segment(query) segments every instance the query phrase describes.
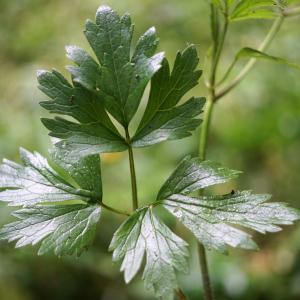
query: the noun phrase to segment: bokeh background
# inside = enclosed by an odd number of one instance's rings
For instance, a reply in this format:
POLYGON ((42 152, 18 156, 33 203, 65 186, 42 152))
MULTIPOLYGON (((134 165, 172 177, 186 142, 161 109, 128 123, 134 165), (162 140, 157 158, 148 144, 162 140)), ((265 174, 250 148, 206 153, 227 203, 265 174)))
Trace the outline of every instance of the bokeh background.
MULTIPOLYGON (((38 101, 46 99, 37 88, 36 69, 56 68, 66 74, 64 67, 68 62, 64 53, 64 46, 72 44, 89 47, 82 33, 86 18, 93 18, 97 7, 102 4, 109 4, 121 13, 129 10, 136 25, 135 39, 150 26, 155 25, 160 39, 160 50, 165 50, 168 58, 173 59, 179 49, 183 49, 188 43, 194 43, 199 51, 201 69, 203 65, 204 56, 210 44, 209 15, 207 0, 108 0, 104 2, 97 0, 48 1, 44 0, 0 0, 0 157, 19 161, 18 150, 19 146, 47 155, 47 149, 51 146, 49 138, 39 119, 47 115, 39 106, 38 101)), ((260 63, 236 90, 216 105, 207 157, 244 172, 240 179, 228 186, 217 188, 216 192, 227 191, 236 188, 272 193, 276 201, 285 201, 300 209, 300 83, 300 72, 282 65, 260 63)), ((41 257, 36 255, 36 249, 30 247, 15 250, 12 244, 0 242, 0 299, 11 300, 97 300, 121 300, 154 299, 152 295, 144 291, 139 275, 129 287, 124 284, 118 265, 111 262, 111 255, 107 251, 112 234, 124 218, 105 213, 99 226, 94 245, 79 258, 69 257, 59 258, 49 255, 41 257)), ((254 235, 261 248, 260 252, 249 252, 232 250, 227 257, 210 251, 209 262, 217 299, 282 300, 300 299, 300 223, 286 228, 282 232, 266 236, 254 235)), ((161 184, 184 155, 197 153, 197 132, 190 138, 135 151, 138 178, 140 201, 144 203, 152 201, 161 184)), ((102 155, 103 167, 104 201, 124 209, 130 209, 130 186, 127 156, 122 153, 102 155)), ((251 21, 232 24, 221 62, 221 72, 230 63, 235 52, 242 46, 256 47, 263 38, 270 25, 270 21, 251 21)), ((300 64, 300 18, 294 17, 287 19, 268 52, 300 64)), ((179 275, 179 281, 191 300, 200 299, 201 285, 196 253, 196 246, 189 232, 178 226, 170 216, 164 216, 167 224, 175 231, 189 241, 191 253, 189 275, 179 275)), ((0 224, 13 220, 5 205, 0 204, 0 224)), ((193 95, 205 95, 202 78, 200 86, 193 90, 193 95)))

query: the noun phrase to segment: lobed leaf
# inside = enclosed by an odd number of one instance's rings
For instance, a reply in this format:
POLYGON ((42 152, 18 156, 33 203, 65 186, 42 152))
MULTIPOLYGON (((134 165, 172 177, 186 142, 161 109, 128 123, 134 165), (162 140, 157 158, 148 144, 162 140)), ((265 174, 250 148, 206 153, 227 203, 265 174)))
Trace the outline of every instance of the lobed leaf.
POLYGON ((9 241, 17 241, 16 247, 22 247, 30 244, 34 245, 41 242, 38 254, 42 255, 49 252, 53 252, 58 256, 75 254, 80 255, 90 245, 94 237, 96 225, 100 218, 101 210, 100 205, 72 204, 70 205, 50 205, 48 206, 38 205, 26 207, 15 212, 12 214, 20 220, 3 226, 0 232, 0 239, 5 239, 9 241))
POLYGON ((232 179, 237 177, 240 172, 225 168, 214 162, 208 161, 201 161, 197 158, 186 157, 179 165, 160 190, 158 194, 157 199, 162 205, 185 225, 197 238, 205 247, 223 252, 227 252, 228 246, 249 249, 257 249, 257 246, 252 239, 250 234, 234 226, 242 226, 262 233, 278 231, 282 229, 277 225, 289 225, 300 218, 300 214, 297 210, 287 207, 282 203, 264 203, 272 197, 266 194, 256 195, 248 191, 239 192, 218 196, 206 196, 196 197, 188 196, 191 192, 217 184, 224 183, 232 179))
POLYGON ((0 167, 0 186, 2 190, 0 193, 0 201, 6 201, 12 206, 25 206, 40 203, 51 203, 62 202, 70 200, 79 200, 87 202, 96 199, 102 199, 102 193, 100 163, 100 159, 98 155, 84 158, 77 161, 69 163, 69 167, 66 171, 71 175, 81 188, 74 187, 58 174, 48 163, 46 159, 36 152, 31 153, 21 147, 20 152, 21 159, 25 166, 6 160, 5 159, 0 167), (98 182, 91 180, 92 175, 98 182))
POLYGON ((176 235, 154 215, 151 208, 142 208, 134 213, 131 217, 126 220, 115 233, 110 246, 110 250, 114 250, 113 255, 113 260, 116 261, 123 259, 121 269, 124 273, 126 283, 128 283, 136 274, 140 268, 143 260, 144 255, 146 255, 146 263, 143 275, 146 288, 154 292, 156 296, 165 299, 173 299, 173 291, 178 288, 175 271, 176 270, 187 272, 187 265, 186 256, 188 255, 187 248, 187 244, 176 235))
POLYGON ((53 113, 66 115, 72 117, 78 121, 78 123, 61 118, 49 119, 42 119, 43 124, 50 130, 50 135, 55 137, 64 139, 64 141, 58 143, 56 146, 60 146, 64 145, 69 150, 78 150, 76 155, 89 155, 104 152, 123 151, 127 149, 126 143, 113 124, 104 108, 103 101, 97 94, 89 90, 78 84, 73 86, 58 72, 54 70, 52 72, 40 71, 38 73, 39 88, 53 100, 41 102, 41 106, 53 113), (89 146, 95 145, 88 150, 89 146))
POLYGON ((202 120, 196 118, 202 111, 205 102, 204 98, 192 98, 182 105, 167 109, 158 111, 148 124, 148 125, 144 127, 133 137, 132 146, 135 147, 143 147, 151 145, 167 140, 171 140, 184 138, 190 136, 195 129, 201 124, 202 120))
POLYGON ((99 86, 99 92, 103 98, 107 109, 123 126, 127 126, 134 115, 138 107, 147 84, 156 71, 160 68, 164 53, 154 54, 158 43, 154 28, 150 28, 138 41, 136 48, 132 57, 130 57, 130 49, 133 31, 130 17, 127 13, 121 17, 117 14, 108 6, 100 6, 96 14, 96 22, 87 21, 85 34, 101 65, 101 86, 99 86))
POLYGON ((235 227, 235 225, 246 227, 261 233, 281 231, 281 228, 277 225, 289 225, 300 218, 299 212, 294 209, 288 207, 282 203, 264 203, 272 197, 266 194, 252 194, 248 191, 243 191, 232 194, 220 196, 196 197, 185 196, 180 194, 171 196, 162 201, 163 206, 183 223, 189 229, 190 229, 200 242, 209 249, 215 249, 223 252, 227 252, 227 246, 244 248, 245 249, 257 249, 255 242, 251 239, 251 235, 235 227))
POLYGON ((192 98, 182 105, 176 106, 183 96, 198 83, 201 71, 196 69, 199 60, 194 46, 189 46, 182 52, 178 52, 171 75, 168 61, 163 58, 163 53, 155 54, 158 43, 155 28, 150 28, 140 37, 132 54, 130 50, 132 42, 133 26, 128 13, 121 17, 108 6, 100 6, 97 11, 95 23, 88 19, 86 26, 85 35, 96 56, 97 61, 93 58, 82 48, 75 46, 66 47, 67 57, 74 62, 74 66, 67 66, 67 70, 72 74, 72 84, 55 69, 51 72, 39 71, 38 76, 40 88, 51 100, 41 102, 41 106, 52 113, 65 115, 73 117, 77 122, 57 117, 53 119, 42 119, 43 124, 50 130, 50 135, 60 139, 56 144, 58 148, 68 151, 74 158, 106 152, 117 152, 127 150, 129 144, 133 147, 142 147, 152 145, 167 140, 180 139, 188 136, 202 121, 196 118, 201 113, 204 102, 204 98, 192 98), (130 139, 119 133, 111 118, 115 119, 126 130, 138 108, 147 84, 151 79, 151 89, 148 104, 143 117, 134 136, 130 139))
POLYGON ((172 195, 177 194, 181 194, 185 195, 197 190, 214 185, 227 182, 234 178, 236 178, 241 172, 229 169, 223 167, 219 164, 215 162, 209 161, 202 161, 198 158, 192 158, 189 156, 183 159, 172 174, 170 176, 160 190, 158 194, 157 199, 159 200, 167 198, 172 195))
POLYGON ((151 88, 148 103, 144 114, 137 131, 137 135, 140 130, 149 124, 157 112, 173 108, 188 91, 198 84, 198 81, 202 73, 200 70, 196 70, 199 60, 195 47, 191 45, 182 52, 178 52, 175 60, 173 69, 171 73, 168 61, 165 58, 160 69, 155 75, 151 81, 151 88))

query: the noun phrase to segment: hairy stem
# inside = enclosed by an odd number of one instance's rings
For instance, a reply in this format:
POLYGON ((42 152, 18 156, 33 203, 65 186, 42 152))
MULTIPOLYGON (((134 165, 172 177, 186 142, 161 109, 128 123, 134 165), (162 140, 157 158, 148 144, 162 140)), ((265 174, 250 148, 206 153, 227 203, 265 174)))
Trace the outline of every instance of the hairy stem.
POLYGON ((126 137, 127 145, 128 143, 128 148, 129 162, 131 179, 132 195, 132 204, 133 210, 136 210, 138 207, 138 200, 137 185, 136 176, 134 159, 133 150, 130 143, 130 137, 129 133, 128 128, 125 128, 126 137))
MULTIPOLYGON (((228 86, 226 86, 218 92, 215 96, 215 100, 217 100, 223 97, 239 84, 254 66, 257 60, 256 58, 251 58, 253 59, 250 59, 239 73, 228 86)), ((271 27, 270 30, 258 49, 259 51, 263 51, 267 49, 267 48, 273 40, 275 36, 278 32, 279 31, 284 20, 284 17, 285 16, 281 15, 276 18, 271 27)))

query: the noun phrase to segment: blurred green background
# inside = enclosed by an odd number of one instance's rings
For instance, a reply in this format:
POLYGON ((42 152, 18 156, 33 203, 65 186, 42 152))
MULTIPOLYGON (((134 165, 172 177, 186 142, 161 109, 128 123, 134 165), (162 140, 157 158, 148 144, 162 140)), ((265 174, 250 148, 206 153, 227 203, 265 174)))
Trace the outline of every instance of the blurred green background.
MULTIPOLYGON (((194 43, 199 51, 201 69, 210 43, 208 6, 205 0, 113 0, 102 1, 96 0, 51 1, 41 0, 0 0, 0 157, 18 161, 18 147, 22 146, 30 150, 37 150, 46 155, 51 144, 46 130, 42 126, 38 118, 47 115, 37 103, 45 98, 37 88, 36 69, 56 68, 65 73, 64 66, 69 63, 64 55, 64 45, 74 44, 88 47, 82 32, 86 18, 93 18, 97 7, 102 4, 109 4, 120 13, 129 11, 136 25, 135 39, 150 26, 155 25, 160 39, 160 50, 165 50, 168 58, 173 59, 179 49, 183 49, 187 43, 194 43)), ((229 191, 237 186, 241 189, 252 189, 258 192, 272 193, 276 201, 285 201, 300 209, 300 178, 300 73, 285 66, 261 62, 237 89, 216 106, 209 144, 208 157, 232 168, 245 171, 242 177, 230 186, 218 187, 216 192, 229 191)), ((36 256, 36 250, 30 247, 15 250, 12 244, 0 243, 0 299, 11 300, 75 300, 79 299, 96 300, 154 299, 152 295, 144 291, 140 275, 128 287, 124 283, 117 264, 112 264, 110 255, 107 251, 111 236, 124 218, 105 213, 99 226, 94 245, 78 259, 72 257, 36 256)), ((262 249, 257 253, 233 250, 228 257, 210 251, 209 260, 217 299, 281 300, 300 299, 300 225, 296 224, 279 233, 266 236, 254 235, 262 249)), ((153 200, 161 184, 184 155, 197 153, 197 131, 193 137, 135 151, 140 199, 144 204, 153 200)), ((130 209, 130 186, 127 156, 123 154, 103 154, 104 201, 124 209, 130 209)), ((230 63, 235 52, 242 46, 258 46, 270 25, 270 21, 251 21, 232 24, 221 63, 221 72, 230 63)), ((300 18, 295 17, 286 20, 269 52, 300 64, 300 18)), ((175 231, 191 243, 190 274, 179 277, 179 281, 191 300, 199 298, 201 287, 196 252, 196 246, 189 232, 178 226, 172 218, 165 216, 166 223, 175 231)), ((0 210, 0 224, 10 221, 9 209, 1 203, 0 210)), ((193 90, 193 95, 205 95, 202 77, 200 86, 193 90)))

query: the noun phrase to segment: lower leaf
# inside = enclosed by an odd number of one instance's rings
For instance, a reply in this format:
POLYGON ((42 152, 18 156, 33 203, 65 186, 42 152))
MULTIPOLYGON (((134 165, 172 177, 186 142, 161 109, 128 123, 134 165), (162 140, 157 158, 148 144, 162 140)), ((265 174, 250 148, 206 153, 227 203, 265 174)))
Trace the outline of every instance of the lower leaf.
POLYGON ((181 195, 173 195, 162 201, 163 206, 176 217, 189 229, 190 229, 200 242, 209 249, 215 249, 225 253, 228 249, 228 246, 249 249, 257 249, 257 246, 249 234, 235 227, 235 225, 246 227, 261 233, 281 231, 281 228, 277 225, 288 225, 299 219, 300 215, 298 211, 288 207, 282 203, 264 203, 272 196, 265 194, 252 194, 248 191, 244 191, 222 196, 197 197, 193 197, 181 195))
POLYGON ((12 214, 20 220, 6 225, 0 231, 0 239, 4 239, 10 241, 17 241, 16 247, 22 247, 30 244, 34 245, 42 241, 41 245, 38 252, 41 255, 52 251, 58 256, 75 254, 80 255, 91 244, 95 234, 96 226, 100 218, 101 212, 100 206, 96 205, 75 204, 73 205, 37 205, 20 209, 12 214))
POLYGON ((123 260, 121 271, 124 271, 125 281, 128 283, 136 274, 140 268, 143 260, 144 255, 146 255, 146 263, 143 275, 143 279, 145 283, 145 287, 149 290, 153 291, 157 297, 161 297, 164 299, 173 299, 173 291, 178 288, 175 271, 176 270, 187 272, 187 265, 186 256, 188 256, 187 245, 184 241, 177 236, 153 214, 152 209, 147 207, 139 210, 124 222, 114 235, 113 239, 110 246, 110 250, 114 250, 113 255, 113 261, 123 260))

